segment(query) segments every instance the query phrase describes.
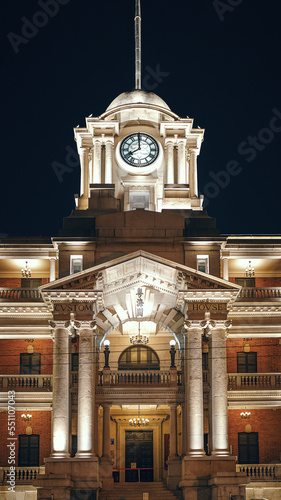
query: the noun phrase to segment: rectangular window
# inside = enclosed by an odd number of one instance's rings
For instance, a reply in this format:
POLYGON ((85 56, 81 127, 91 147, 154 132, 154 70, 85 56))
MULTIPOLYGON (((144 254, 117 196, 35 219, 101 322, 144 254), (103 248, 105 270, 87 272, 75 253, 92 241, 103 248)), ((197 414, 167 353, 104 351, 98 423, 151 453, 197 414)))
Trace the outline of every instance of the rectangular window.
POLYGON ((237 373, 257 373, 257 353, 255 352, 241 352, 237 353, 237 373))
POLYGON ((243 287, 247 288, 251 287, 255 287, 255 278, 235 278, 235 283, 243 287))
POLYGON ((71 369, 73 372, 77 372, 79 368, 79 354, 77 353, 72 353, 71 357, 72 359, 71 358, 72 364, 71 369))
POLYGON ((70 274, 74 274, 82 271, 83 269, 83 256, 79 255, 71 255, 70 260, 70 274))
POLYGON ((35 289, 42 285, 42 279, 40 278, 21 278, 21 288, 24 288, 35 289))
POLYGON ((247 432, 238 433, 238 458, 239 464, 259 464, 259 455, 258 436, 258 432, 245 433, 247 432))
POLYGON ((28 375, 29 374, 40 374, 41 372, 41 354, 37 353, 31 353, 33 354, 25 353, 21 353, 20 356, 20 374, 28 375))
POLYGON ((71 457, 73 458, 77 452, 77 435, 72 435, 71 438, 71 457))
POLYGON ((197 270, 201 272, 208 273, 209 273, 209 256, 207 255, 197 255, 197 270))
POLYGON ((19 450, 18 463, 19 467, 39 466, 39 435, 19 435, 19 450))

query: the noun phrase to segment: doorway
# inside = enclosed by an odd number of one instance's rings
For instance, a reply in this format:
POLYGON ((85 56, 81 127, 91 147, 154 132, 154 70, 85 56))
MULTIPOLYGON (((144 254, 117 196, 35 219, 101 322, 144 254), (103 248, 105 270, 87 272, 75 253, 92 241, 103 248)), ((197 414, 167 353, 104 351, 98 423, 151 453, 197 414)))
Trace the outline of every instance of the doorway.
POLYGON ((133 469, 125 471, 125 482, 136 482, 140 480, 142 482, 153 482, 153 431, 148 431, 140 430, 138 431, 125 431, 125 465, 126 469, 133 469), (138 469, 142 469, 139 472, 138 469))

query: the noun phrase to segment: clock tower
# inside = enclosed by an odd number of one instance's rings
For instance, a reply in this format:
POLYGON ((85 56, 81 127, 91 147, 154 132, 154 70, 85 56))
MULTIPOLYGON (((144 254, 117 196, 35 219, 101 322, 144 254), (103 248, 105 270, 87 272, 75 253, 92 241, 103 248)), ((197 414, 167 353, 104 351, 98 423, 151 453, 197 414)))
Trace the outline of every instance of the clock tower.
POLYGON ((103 114, 96 118, 90 117, 86 118, 86 128, 74 128, 81 165, 81 184, 80 195, 76 197, 77 210, 89 210, 94 213, 134 210, 138 208, 158 212, 165 210, 202 210, 203 197, 198 197, 197 172, 197 156, 199 155, 204 133, 203 129, 193 129, 193 119, 183 119, 176 115, 162 99, 156 94, 137 89, 131 92, 122 93, 111 103, 103 114))

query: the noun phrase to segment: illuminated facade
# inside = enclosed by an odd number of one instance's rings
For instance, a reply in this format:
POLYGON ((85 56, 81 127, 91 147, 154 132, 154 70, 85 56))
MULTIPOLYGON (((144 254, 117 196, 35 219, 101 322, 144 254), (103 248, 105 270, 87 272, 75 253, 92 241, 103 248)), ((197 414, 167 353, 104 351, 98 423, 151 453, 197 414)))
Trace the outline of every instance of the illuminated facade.
POLYGON ((81 168, 80 193, 75 196, 76 208, 64 221, 59 235, 51 239, 6 239, 0 242, 0 499, 51 500, 101 500, 142 498, 145 492, 150 499, 223 500, 277 499, 281 497, 281 432, 281 237, 221 236, 215 222, 203 209, 203 197, 198 194, 197 161, 205 131, 193 128, 193 119, 180 119, 158 95, 141 90, 140 4, 137 0, 135 21, 136 49, 136 90, 119 95, 100 117, 86 117, 86 127, 74 129, 81 168))
POLYGON ((9 499, 8 402, 11 397, 15 400, 15 490, 37 498, 97 498, 107 498, 105 491, 111 490, 115 498, 127 498, 122 488, 144 488, 154 499, 164 494, 164 483, 172 498, 208 498, 278 498, 281 493, 280 479, 281 351, 281 237, 222 237, 202 207, 203 199, 197 195, 197 162, 204 131, 192 128, 193 120, 178 118, 157 95, 138 90, 118 96, 100 118, 86 118, 86 127, 74 129, 81 162, 81 192, 76 198, 76 209, 65 221, 60 235, 50 240, 5 240, 0 245, 1 425, 1 496, 9 499), (25 268, 30 269, 31 276, 26 277, 25 268))

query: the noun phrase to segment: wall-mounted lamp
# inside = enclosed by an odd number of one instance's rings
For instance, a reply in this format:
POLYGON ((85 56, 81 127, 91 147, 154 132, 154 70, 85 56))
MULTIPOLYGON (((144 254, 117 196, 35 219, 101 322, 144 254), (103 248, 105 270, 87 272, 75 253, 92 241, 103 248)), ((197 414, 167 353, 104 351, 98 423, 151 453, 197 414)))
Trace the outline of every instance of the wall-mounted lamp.
POLYGON ((175 340, 171 340, 169 343, 171 348, 170 350, 171 362, 171 366, 169 367, 174 368, 175 368, 175 360, 176 350, 175 348, 176 342, 175 340))
POLYGON ((105 340, 104 342, 105 350, 104 349, 105 363, 104 368, 109 368, 109 356, 110 352, 109 348, 110 342, 109 340, 105 340))

